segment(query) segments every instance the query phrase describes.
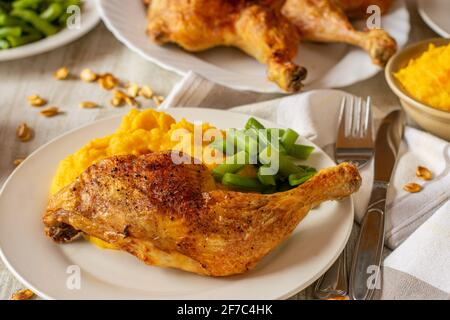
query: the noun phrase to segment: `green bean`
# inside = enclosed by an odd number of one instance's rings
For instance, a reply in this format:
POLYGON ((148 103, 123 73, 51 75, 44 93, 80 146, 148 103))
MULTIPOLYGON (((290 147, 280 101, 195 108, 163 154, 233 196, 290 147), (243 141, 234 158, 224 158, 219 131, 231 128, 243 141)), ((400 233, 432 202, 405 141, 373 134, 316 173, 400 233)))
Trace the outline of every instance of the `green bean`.
POLYGON ((296 165, 286 156, 282 154, 279 154, 279 170, 280 174, 286 177, 290 177, 288 176, 295 173, 303 173, 304 171, 302 168, 296 165))
POLYGON ((302 184, 309 180, 309 179, 315 175, 315 173, 306 173, 300 174, 302 173, 296 173, 298 174, 293 174, 289 175, 289 178, 288 178, 290 186, 297 186, 302 184))
POLYGON ((218 179, 222 179, 225 174, 228 173, 234 173, 238 171, 243 168, 248 160, 248 157, 245 151, 240 151, 234 155, 227 158, 224 163, 221 164, 215 168, 214 168, 212 172, 214 176, 218 179))
POLYGON ((263 166, 262 166, 258 168, 257 176, 259 181, 264 185, 267 186, 276 186, 276 179, 274 175, 263 175, 262 172, 263 166))
POLYGON ((10 48, 10 45, 8 41, 4 39, 0 39, 0 50, 6 49, 10 48))
POLYGON ((63 6, 59 3, 55 2, 49 5, 45 11, 40 14, 40 17, 45 20, 51 22, 57 19, 63 14, 64 10, 63 6))
POLYGON ((231 173, 227 173, 223 176, 222 183, 225 185, 234 188, 250 191, 262 192, 264 189, 263 187, 258 180, 254 178, 245 177, 235 174, 231 173))
POLYGON ((12 17, 5 13, 0 13, 0 26, 15 26, 19 25, 22 21, 19 19, 12 17))
POLYGON ((281 142, 287 151, 289 152, 289 149, 294 145, 297 140, 299 136, 299 134, 293 130, 291 129, 287 129, 281 138, 281 142))
POLYGON ((31 34, 24 36, 19 37, 11 36, 6 37, 11 46, 12 47, 16 47, 24 45, 29 43, 34 42, 42 38, 42 36, 38 33, 34 33, 36 34, 31 34))
POLYGON ((12 3, 12 7, 15 9, 32 9, 36 10, 42 2, 42 0, 17 0, 12 3))
POLYGON ((236 145, 239 150, 245 150, 249 156, 250 162, 250 164, 257 164, 258 143, 254 136, 245 133, 241 131, 233 130, 234 131, 230 131, 230 134, 233 139, 235 139, 236 145))
POLYGON ((259 121, 252 117, 250 118, 249 118, 245 126, 245 129, 254 129, 258 130, 265 129, 265 128, 259 121))
POLYGON ((219 137, 209 144, 209 147, 218 150, 224 154, 228 155, 232 155, 236 153, 235 147, 229 137, 225 138, 219 137))
POLYGON ((268 147, 259 154, 259 158, 262 163, 268 165, 274 165, 270 162, 276 158, 277 158, 279 166, 278 172, 283 176, 287 177, 291 174, 304 172, 303 168, 300 167, 294 164, 289 157, 279 152, 268 147), (272 151, 274 153, 272 156, 272 151))
POLYGON ((302 145, 298 144, 294 144, 289 150, 288 153, 289 155, 294 157, 300 159, 306 160, 314 150, 314 147, 310 146, 302 145))
POLYGON ((286 130, 277 128, 272 128, 268 130, 272 133, 270 134, 273 134, 273 132, 278 131, 278 137, 280 137, 281 138, 284 134, 286 130))
POLYGON ((317 170, 313 167, 305 166, 301 165, 298 167, 301 167, 305 172, 310 173, 315 173, 313 174, 317 173, 317 170))
POLYGON ((66 12, 62 14, 58 19, 58 24, 63 27, 66 26, 68 18, 70 17, 70 14, 66 12))
POLYGON ((286 154, 286 150, 285 149, 281 143, 279 143, 279 137, 280 137, 278 129, 268 129, 266 130, 259 130, 258 133, 258 140, 260 144, 259 146, 259 150, 262 150, 261 149, 269 146, 274 149, 278 150, 279 153, 286 154), (275 140, 276 144, 274 146, 273 143, 275 140))
POLYGON ((12 36, 19 37, 22 35, 22 29, 19 27, 1 27, 0 30, 0 38, 4 38, 8 36, 12 36))
POLYGON ((27 22, 31 24, 45 35, 48 36, 52 35, 58 32, 59 30, 58 28, 52 25, 52 24, 41 18, 34 12, 30 10, 15 9, 11 11, 11 15, 22 19, 27 22))

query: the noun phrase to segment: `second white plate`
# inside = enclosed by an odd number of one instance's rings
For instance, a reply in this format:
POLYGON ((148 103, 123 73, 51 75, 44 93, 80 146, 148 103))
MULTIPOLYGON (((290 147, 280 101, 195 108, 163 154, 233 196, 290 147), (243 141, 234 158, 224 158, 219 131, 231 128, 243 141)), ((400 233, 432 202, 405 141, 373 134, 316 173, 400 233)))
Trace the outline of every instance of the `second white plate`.
MULTIPOLYGON (((151 43, 145 32, 147 22, 145 9, 141 0, 97 0, 100 15, 108 28, 116 37, 128 47, 146 59, 182 75, 191 70, 211 80, 226 86, 240 90, 249 90, 259 92, 282 92, 277 86, 266 78, 266 67, 237 49, 220 47, 195 54, 189 53, 174 45, 160 46, 151 43)), ((308 69, 308 77, 306 83, 306 89, 343 87, 371 77, 380 71, 379 67, 373 65, 367 54, 360 49, 340 44, 318 44, 302 43, 296 61, 308 69)), ((408 11, 403 0, 397 0, 390 13, 382 18, 382 27, 392 35, 401 47, 407 42, 410 27, 408 11)))
POLYGON ((450 0, 418 0, 418 9, 420 14, 422 18, 428 26, 441 36, 446 38, 450 38, 450 20, 449 16, 450 12, 450 0))
POLYGON ((54 35, 26 45, 15 48, 3 50, 0 50, 0 61, 8 61, 28 57, 50 51, 54 49, 72 42, 81 37, 94 28, 100 22, 100 17, 98 13, 94 2, 89 0, 90 1, 83 1, 83 7, 81 13, 81 23, 79 29, 64 29, 54 35))
MULTIPOLYGON (((330 267, 345 246, 353 225, 353 205, 350 197, 342 201, 324 203, 305 218, 286 241, 261 261, 257 268, 243 275, 223 278, 206 277, 177 270, 148 266, 126 252, 99 249, 86 241, 78 241, 60 246, 45 236, 42 216, 48 201, 50 183, 60 160, 78 149, 91 139, 109 134, 115 131, 121 120, 119 116, 94 123, 68 133, 42 147, 23 162, 8 179, 0 193, 0 255, 7 266, 19 280, 43 298, 52 299, 279 299, 289 297, 308 286, 330 267), (72 274, 80 270, 81 286, 79 290, 67 286, 72 274)), ((177 119, 185 118, 191 121, 197 120, 210 123, 224 129, 237 127, 242 128, 248 119, 247 115, 209 109, 199 109, 179 108, 166 111, 177 119)), ((330 158, 318 148, 307 162, 311 165, 321 168, 335 165, 330 158)), ((269 128, 277 125, 261 120, 269 128)), ((307 140, 302 139, 302 143, 311 144, 307 140)))

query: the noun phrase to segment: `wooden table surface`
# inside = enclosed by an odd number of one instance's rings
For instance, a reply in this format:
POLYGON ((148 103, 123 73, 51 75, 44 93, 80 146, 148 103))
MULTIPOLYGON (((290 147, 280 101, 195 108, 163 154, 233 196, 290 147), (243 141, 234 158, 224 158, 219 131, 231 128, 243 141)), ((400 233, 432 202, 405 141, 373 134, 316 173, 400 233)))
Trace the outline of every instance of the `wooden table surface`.
MULTIPOLYGON (((101 23, 85 37, 71 44, 48 53, 24 59, 0 63, 0 187, 14 168, 13 160, 25 157, 40 146, 57 136, 71 129, 90 122, 116 114, 125 114, 130 107, 114 108, 109 105, 111 93, 101 89, 97 84, 89 84, 76 79, 58 81, 53 78, 53 72, 64 65, 77 75, 85 67, 100 73, 111 72, 122 80, 150 85, 157 94, 165 96, 182 77, 147 61, 125 47, 101 23), (58 106, 64 114, 51 118, 45 118, 39 114, 39 109, 28 106, 27 97, 33 94, 38 94, 49 100, 49 106, 58 106), (34 138, 25 144, 16 140, 16 127, 25 121, 34 131, 34 138), (87 110, 79 108, 79 103, 86 100, 93 101, 103 106, 99 109, 87 110)), ((398 105, 398 101, 385 82, 384 75, 381 73, 370 79, 342 89, 360 96, 372 96, 375 105, 385 108, 390 108, 398 105)), ((411 0, 408 5, 410 11, 412 28, 409 42, 413 42, 437 36, 422 21, 417 13, 415 1, 411 0)), ((0 299, 7 299, 13 290, 23 287, 9 273, 0 262, 0 299)), ((312 297, 311 287, 292 298, 303 299, 312 297)), ((355 227, 349 244, 353 243, 357 231, 355 227)), ((143 107, 154 107, 154 102, 144 103, 143 107)))

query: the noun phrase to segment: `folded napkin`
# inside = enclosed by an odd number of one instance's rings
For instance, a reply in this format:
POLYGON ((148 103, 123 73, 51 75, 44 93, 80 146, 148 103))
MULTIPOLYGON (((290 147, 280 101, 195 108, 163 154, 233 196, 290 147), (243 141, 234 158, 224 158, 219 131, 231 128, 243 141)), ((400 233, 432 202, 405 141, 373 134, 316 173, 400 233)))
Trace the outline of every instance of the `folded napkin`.
MULTIPOLYGON (((407 126, 405 132, 405 137, 400 149, 399 160, 388 194, 388 208, 386 224, 386 244, 388 248, 395 251, 385 260, 384 284, 381 299, 407 298, 450 298, 450 239, 449 228, 437 232, 436 225, 450 225, 450 144, 431 135, 407 126), (416 178, 415 172, 418 165, 425 166, 433 172, 433 180, 425 182, 416 178), (403 190, 403 186, 411 181, 423 185, 423 190, 419 193, 412 194, 403 190), (418 250, 427 251, 422 253, 418 250)), ((160 110, 176 107, 199 107, 225 109, 259 117, 294 129, 320 147, 332 157, 337 132, 341 98, 348 93, 336 90, 317 90, 261 102, 263 95, 233 90, 214 83, 190 72, 174 89, 161 106, 160 110), (254 103, 248 104, 253 99, 254 103)), ((373 162, 362 170, 363 182, 361 189, 354 197, 356 221, 361 221, 366 209, 373 179, 373 162)), ((387 112, 374 107, 374 122, 376 127, 387 112)))

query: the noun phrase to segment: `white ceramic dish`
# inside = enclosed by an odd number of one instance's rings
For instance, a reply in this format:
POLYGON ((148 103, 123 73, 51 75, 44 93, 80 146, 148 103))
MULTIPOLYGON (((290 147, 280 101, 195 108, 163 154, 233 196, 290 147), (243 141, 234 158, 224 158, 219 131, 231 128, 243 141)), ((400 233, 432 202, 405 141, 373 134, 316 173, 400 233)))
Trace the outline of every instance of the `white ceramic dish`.
POLYGON ((450 1, 446 0, 418 0, 418 4, 417 2, 419 13, 422 18, 428 26, 441 36, 446 38, 450 38, 450 20, 449 16, 450 12, 450 1))
MULTIPOLYGON (((311 212, 297 228, 288 240, 283 243, 260 263, 257 268, 243 275, 224 278, 215 278, 200 276, 181 271, 148 266, 129 254, 117 251, 99 249, 85 240, 59 246, 45 236, 41 218, 49 197, 49 187, 59 161, 95 137, 99 137, 112 133, 119 125, 121 118, 115 117, 93 123, 70 132, 52 141, 38 150, 26 159, 7 180, 0 194, 0 254, 5 264, 17 278, 41 297, 49 299, 280 299, 289 297, 312 283, 334 262, 346 244, 353 225, 353 205, 350 198, 339 202, 328 202, 311 212), (75 265, 81 269, 81 290, 69 290, 65 284, 70 275, 66 273, 69 267, 75 265)), ((249 116, 219 110, 181 108, 166 110, 178 120, 184 117, 191 121, 197 120, 209 122, 224 129, 244 126, 249 116)), ((334 165, 333 161, 318 148, 307 163, 321 168, 334 165)), ((272 127, 277 125, 261 120, 266 125, 272 127)), ((303 139, 302 143, 311 143, 303 139)))
MULTIPOLYGON (((146 12, 141 0, 97 0, 100 14, 108 29, 122 42, 128 47, 146 59, 182 75, 191 70, 213 81, 232 88, 260 92, 282 92, 275 84, 266 79, 266 67, 255 60, 236 49, 230 48, 216 48, 195 54, 189 53, 174 45, 160 46, 151 43, 145 33, 146 23, 146 12)), ((305 89, 343 87, 371 77, 380 71, 371 61, 367 54, 360 49, 338 44, 313 44, 303 43, 296 61, 308 69, 308 76, 305 89)), ((410 28, 408 11, 403 0, 397 0, 390 13, 383 17, 382 25, 397 41, 401 48, 407 41, 410 28)))
POLYGON ((64 29, 56 34, 33 43, 15 48, 4 50, 0 50, 0 61, 5 61, 23 58, 43 53, 67 44, 76 40, 84 35, 96 26, 100 20, 94 1, 84 1, 83 8, 81 12, 81 24, 79 29, 64 29))

